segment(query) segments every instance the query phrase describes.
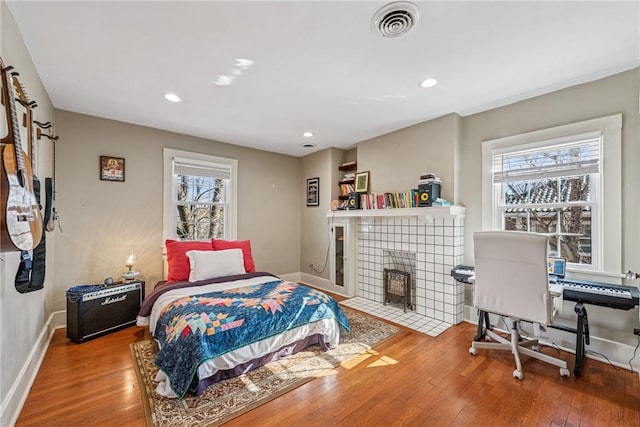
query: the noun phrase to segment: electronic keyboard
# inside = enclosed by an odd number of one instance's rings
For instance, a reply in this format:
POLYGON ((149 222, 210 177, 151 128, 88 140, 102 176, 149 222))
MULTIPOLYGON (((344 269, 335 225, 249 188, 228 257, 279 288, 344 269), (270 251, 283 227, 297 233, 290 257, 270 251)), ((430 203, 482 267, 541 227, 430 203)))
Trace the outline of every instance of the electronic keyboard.
POLYGON ((475 275, 475 271, 473 266, 457 265, 451 271, 451 276, 456 280, 460 282, 467 283, 472 283, 472 279, 475 275))
POLYGON ((563 296, 564 300, 608 307, 616 309, 628 310, 633 308, 639 304, 640 294, 637 288, 624 286, 617 286, 596 282, 568 279, 558 279, 557 283, 563 286, 563 296))

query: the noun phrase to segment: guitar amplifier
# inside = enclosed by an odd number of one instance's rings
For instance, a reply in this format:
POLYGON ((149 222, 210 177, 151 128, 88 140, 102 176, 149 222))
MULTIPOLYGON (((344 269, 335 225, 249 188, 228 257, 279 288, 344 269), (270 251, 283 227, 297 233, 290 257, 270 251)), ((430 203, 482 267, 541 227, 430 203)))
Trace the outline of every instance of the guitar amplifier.
POLYGON ((133 281, 111 286, 94 285, 84 286, 77 286, 67 291, 67 337, 74 342, 79 343, 135 324, 137 315, 140 309, 144 295, 144 281, 133 281))

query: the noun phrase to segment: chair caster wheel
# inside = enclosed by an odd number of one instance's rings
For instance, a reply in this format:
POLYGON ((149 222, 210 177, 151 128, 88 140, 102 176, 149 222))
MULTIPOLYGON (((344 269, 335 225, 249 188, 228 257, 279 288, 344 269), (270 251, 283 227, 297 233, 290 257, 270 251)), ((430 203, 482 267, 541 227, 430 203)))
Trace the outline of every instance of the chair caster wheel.
POLYGON ((517 369, 513 371, 513 377, 519 379, 519 380, 523 380, 524 376, 522 371, 517 369))
POLYGON ((561 368, 560 371, 560 375, 563 377, 570 377, 570 372, 569 370, 565 368, 561 368))
POLYGON ((470 346, 469 351, 470 354, 475 356, 477 353, 477 352, 476 348, 472 347, 471 348, 470 346))

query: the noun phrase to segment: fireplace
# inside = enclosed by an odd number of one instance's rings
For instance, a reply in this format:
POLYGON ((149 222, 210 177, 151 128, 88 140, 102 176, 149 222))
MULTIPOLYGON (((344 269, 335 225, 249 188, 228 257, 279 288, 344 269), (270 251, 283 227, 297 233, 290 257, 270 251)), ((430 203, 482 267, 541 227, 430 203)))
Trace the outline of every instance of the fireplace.
POLYGON ((383 304, 385 300, 384 269, 395 269, 409 273, 411 278, 411 287, 409 291, 412 306, 417 314, 451 324, 457 324, 463 320, 464 308, 464 285, 452 279, 449 273, 454 266, 462 263, 464 254, 464 216, 449 215, 434 218, 430 221, 420 220, 418 216, 400 217, 361 217, 358 227, 356 296, 383 304))
POLYGON ((404 313, 407 311, 407 307, 412 310, 413 309, 413 305, 411 301, 411 274, 400 270, 384 268, 383 270, 384 286, 385 291, 383 303, 385 305, 392 302, 400 302, 402 305, 404 313))

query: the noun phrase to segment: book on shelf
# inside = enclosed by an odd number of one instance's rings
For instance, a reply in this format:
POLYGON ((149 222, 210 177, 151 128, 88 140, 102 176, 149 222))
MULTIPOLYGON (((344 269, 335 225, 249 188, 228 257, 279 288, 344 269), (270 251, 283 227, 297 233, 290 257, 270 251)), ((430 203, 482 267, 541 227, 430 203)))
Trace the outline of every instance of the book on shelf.
POLYGON ((344 196, 348 196, 349 194, 350 193, 355 192, 355 185, 352 183, 342 183, 344 184, 340 184, 341 195, 344 196))
POLYGON ((413 208, 418 207, 418 189, 412 189, 406 192, 399 192, 393 193, 389 192, 385 193, 360 193, 360 203, 361 209, 367 210, 372 209, 385 209, 408 208, 413 208))

